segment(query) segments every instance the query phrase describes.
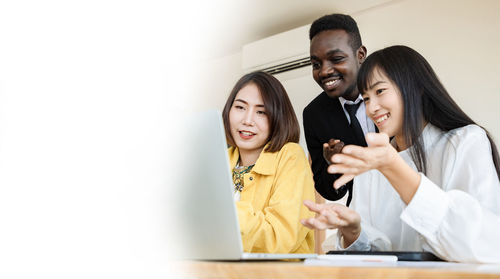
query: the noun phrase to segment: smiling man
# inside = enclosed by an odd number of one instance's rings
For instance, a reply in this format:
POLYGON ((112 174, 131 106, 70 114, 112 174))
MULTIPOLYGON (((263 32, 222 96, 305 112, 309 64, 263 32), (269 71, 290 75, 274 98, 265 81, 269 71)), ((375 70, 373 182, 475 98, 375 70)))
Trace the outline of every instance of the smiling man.
MULTIPOLYGON (((330 139, 340 140, 346 144, 353 144, 365 146, 364 134, 375 131, 375 127, 372 121, 366 116, 365 107, 357 87, 356 82, 358 71, 367 54, 366 48, 362 44, 361 39, 357 25, 353 18, 347 15, 339 14, 325 15, 312 23, 309 34, 310 40, 310 53, 313 77, 324 91, 310 102, 303 112, 303 122, 307 145, 311 158, 316 190, 325 198, 331 200, 337 200, 341 198, 348 192, 352 192, 352 181, 336 191, 333 187, 333 182, 341 175, 334 175, 327 172, 328 163, 323 155, 323 149, 330 139)), ((349 205, 351 196, 350 194, 347 203, 349 205)))

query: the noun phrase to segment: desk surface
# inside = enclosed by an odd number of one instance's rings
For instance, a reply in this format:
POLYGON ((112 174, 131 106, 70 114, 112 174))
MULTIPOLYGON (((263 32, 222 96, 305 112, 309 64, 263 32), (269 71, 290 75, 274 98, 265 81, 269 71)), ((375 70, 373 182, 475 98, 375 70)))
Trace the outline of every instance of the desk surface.
POLYGON ((282 278, 290 279, 299 278, 303 279, 336 278, 436 278, 442 279, 457 278, 500 278, 500 266, 489 267, 486 265, 445 265, 439 264, 436 266, 407 266, 401 265, 388 267, 386 266, 318 266, 306 265, 302 262, 200 262, 178 262, 173 265, 178 271, 179 278, 194 278, 198 279, 211 278, 282 278))

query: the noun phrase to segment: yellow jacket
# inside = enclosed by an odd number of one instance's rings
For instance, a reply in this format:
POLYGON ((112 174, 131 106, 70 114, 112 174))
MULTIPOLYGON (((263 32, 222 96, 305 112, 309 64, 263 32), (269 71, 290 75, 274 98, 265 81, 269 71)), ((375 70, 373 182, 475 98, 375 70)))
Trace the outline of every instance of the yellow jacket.
MULTIPOLYGON (((303 204, 303 199, 314 200, 314 184, 311 170, 302 148, 297 143, 286 143, 279 152, 271 153, 262 151, 251 172, 244 175, 244 187, 241 193, 240 201, 236 203, 244 252, 282 253, 314 253, 314 232, 300 224, 300 219, 315 216, 303 204)), ((231 171, 239 160, 239 153, 237 148, 231 146, 228 150, 230 161, 231 171)))

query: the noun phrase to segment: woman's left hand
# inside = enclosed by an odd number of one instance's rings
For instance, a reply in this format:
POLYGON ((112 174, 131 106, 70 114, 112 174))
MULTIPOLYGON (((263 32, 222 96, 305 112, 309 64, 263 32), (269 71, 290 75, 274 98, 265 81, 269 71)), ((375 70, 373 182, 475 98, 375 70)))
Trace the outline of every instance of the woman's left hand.
POLYGON ((352 180, 355 176, 372 169, 377 169, 381 171, 387 166, 396 161, 397 156, 399 156, 395 148, 390 144, 388 135, 384 133, 368 133, 365 138, 368 145, 368 147, 364 147, 353 145, 348 145, 343 148, 341 153, 335 154, 332 158, 332 164, 328 168, 328 173, 339 173, 343 174, 340 178, 335 181, 333 187, 337 189, 348 182, 352 180))
POLYGON ((361 219, 360 215, 355 211, 341 204, 335 203, 330 203, 318 204, 311 201, 305 200, 304 205, 311 211, 316 213, 316 217, 301 220, 301 223, 305 226, 311 229, 317 229, 321 230, 328 229, 339 229, 344 238, 344 243, 347 247, 359 237, 361 230, 361 224, 360 226, 361 219))

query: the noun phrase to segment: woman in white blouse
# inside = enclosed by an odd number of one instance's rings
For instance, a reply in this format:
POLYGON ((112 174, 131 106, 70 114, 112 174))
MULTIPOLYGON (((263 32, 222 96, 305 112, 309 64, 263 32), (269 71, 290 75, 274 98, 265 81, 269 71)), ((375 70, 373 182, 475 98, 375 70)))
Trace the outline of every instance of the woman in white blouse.
POLYGON ((363 64, 358 74, 358 86, 365 102, 367 113, 379 128, 380 134, 366 134, 367 147, 349 145, 344 147, 341 153, 332 156, 329 172, 344 174, 333 186, 337 188, 354 178, 354 192, 351 208, 336 204, 316 204, 310 201, 303 202, 310 210, 318 213, 317 217, 301 220, 306 227, 318 229, 338 229, 337 249, 356 250, 429 251, 446 260, 464 262, 500 263, 500 178, 499 157, 495 144, 486 131, 469 118, 451 98, 426 60, 413 49, 403 46, 393 46, 378 51, 370 55, 363 64))

